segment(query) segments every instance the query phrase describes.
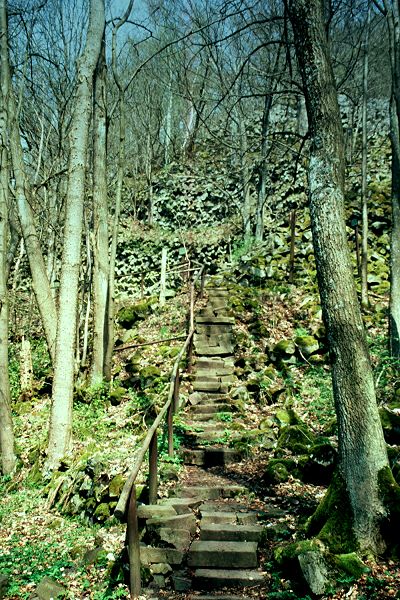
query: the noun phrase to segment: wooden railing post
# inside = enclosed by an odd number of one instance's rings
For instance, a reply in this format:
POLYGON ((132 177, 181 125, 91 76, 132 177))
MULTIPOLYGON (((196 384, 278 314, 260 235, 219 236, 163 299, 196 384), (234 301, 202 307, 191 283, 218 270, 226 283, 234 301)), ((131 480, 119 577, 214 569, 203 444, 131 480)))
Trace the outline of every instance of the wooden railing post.
POLYGON ((158 476, 157 472, 158 468, 157 462, 158 463, 157 433, 157 429, 153 435, 149 447, 149 504, 157 504, 158 476))
POLYGON ((131 600, 136 600, 140 597, 141 587, 140 562, 140 554, 139 537, 137 511, 136 494, 136 489, 133 483, 131 490, 128 507, 127 520, 127 531, 128 551, 130 574, 129 572, 130 584, 130 596, 131 600))
POLYGON ((202 270, 201 276, 200 293, 199 298, 202 299, 203 299, 205 284, 207 269, 206 271, 205 265, 202 270))

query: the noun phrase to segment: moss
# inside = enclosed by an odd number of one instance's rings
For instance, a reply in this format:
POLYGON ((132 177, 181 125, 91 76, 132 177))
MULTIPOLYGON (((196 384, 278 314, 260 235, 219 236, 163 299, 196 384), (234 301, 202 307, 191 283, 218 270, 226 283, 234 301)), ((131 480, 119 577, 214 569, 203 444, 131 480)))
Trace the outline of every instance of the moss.
POLYGON ((298 336, 295 339, 295 343, 301 352, 306 358, 319 350, 319 344, 317 339, 312 336, 308 335, 298 336))
POLYGON ((112 406, 117 406, 121 403, 123 398, 125 394, 125 389, 121 386, 117 386, 119 387, 116 387, 110 391, 109 396, 110 401, 112 406))
POLYGON ((281 426, 290 425, 299 425, 303 423, 291 406, 286 408, 278 409, 275 414, 275 418, 281 426))
POLYGON ((274 557, 277 563, 281 566, 288 566, 292 564, 297 558, 301 554, 318 550, 319 551, 321 545, 319 541, 314 539, 309 540, 305 540, 280 546, 276 549, 274 553, 274 557))
POLYGON ((325 543, 329 547, 331 551, 337 554, 354 552, 357 548, 357 544, 353 529, 353 516, 349 497, 343 479, 339 473, 335 472, 330 485, 324 497, 320 503, 316 511, 307 522, 306 529, 308 535, 317 537, 325 543))
POLYGON ((285 448, 296 454, 303 454, 316 442, 314 434, 304 425, 290 425, 283 428, 277 442, 277 448, 285 448))
POLYGON ((94 513, 94 518, 98 521, 103 522, 110 517, 110 512, 109 505, 106 503, 102 503, 97 506, 97 507, 94 513))
POLYGON ((268 462, 264 476, 267 483, 276 484, 282 483, 287 481, 289 477, 289 471, 295 466, 295 462, 293 460, 283 459, 273 459, 268 462))
POLYGON ((335 555, 333 558, 334 563, 339 572, 345 573, 355 578, 355 579, 359 579, 363 574, 370 572, 370 569, 364 564, 356 553, 352 552, 353 553, 335 555))
POLYGON ((387 513, 385 520, 381 523, 381 531, 390 553, 398 557, 400 556, 400 546, 398 534, 400 526, 400 487, 395 480, 392 472, 388 466, 379 472, 378 477, 379 493, 387 513))
POLYGON ((140 382, 142 390, 151 387, 158 384, 160 380, 161 374, 160 369, 154 366, 147 366, 140 370, 140 382))
POLYGON ((110 498, 120 497, 118 496, 120 495, 125 482, 125 478, 122 474, 118 474, 110 481, 109 488, 109 494, 110 498))
POLYGON ((292 355, 294 354, 296 349, 295 344, 292 340, 282 340, 276 344, 273 349, 273 353, 276 355, 280 356, 285 355, 292 355))

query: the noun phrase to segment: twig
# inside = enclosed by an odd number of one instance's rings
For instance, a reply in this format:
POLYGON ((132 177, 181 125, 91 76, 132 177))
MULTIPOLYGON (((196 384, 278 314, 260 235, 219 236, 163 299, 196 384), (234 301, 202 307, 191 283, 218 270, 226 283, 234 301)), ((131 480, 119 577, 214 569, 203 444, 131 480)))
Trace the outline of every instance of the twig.
POLYGON ((135 344, 131 344, 123 346, 117 347, 113 350, 116 351, 120 351, 133 348, 145 346, 150 345, 158 344, 166 342, 178 340, 186 338, 186 334, 184 334, 179 336, 170 338, 157 340, 143 343, 135 344))

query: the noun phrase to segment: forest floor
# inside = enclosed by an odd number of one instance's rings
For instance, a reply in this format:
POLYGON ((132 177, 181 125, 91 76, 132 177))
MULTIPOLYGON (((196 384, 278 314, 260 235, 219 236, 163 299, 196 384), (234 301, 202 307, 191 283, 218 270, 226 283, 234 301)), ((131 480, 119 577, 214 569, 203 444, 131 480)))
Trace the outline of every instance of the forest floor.
MULTIPOLYGON (((0 482, 0 599, 2 590, 2 578, 7 579, 8 591, 2 596, 11 600, 33 598, 36 585, 46 576, 62 584, 67 590, 68 598, 85 600, 128 599, 127 585, 115 575, 115 565, 124 543, 125 528, 112 517, 103 523, 67 514, 56 505, 50 507, 47 499, 48 483, 37 474, 43 458, 49 411, 49 397, 37 393, 28 401, 26 413, 22 410, 16 386, 15 399, 18 409, 15 419, 21 470, 14 482, 3 477, 0 482)), ((283 483, 272 485, 265 481, 265 470, 273 449, 256 445, 247 459, 230 468, 229 477, 251 489, 253 506, 262 512, 265 505, 275 506, 284 512, 267 525, 272 533, 261 549, 261 563, 266 574, 266 583, 264 588, 246 589, 246 596, 270 600, 310 599, 306 592, 299 589, 296 583, 280 572, 273 560, 274 549, 280 544, 298 539, 306 518, 312 514, 327 487, 306 484, 291 476, 283 483)), ((75 446, 71 456, 98 453, 107 461, 112 472, 124 472, 129 466, 132 453, 143 437, 145 416, 137 396, 128 394, 116 407, 104 401, 108 390, 92 391, 90 402, 77 401, 74 419, 75 446)), ((325 361, 316 366, 304 361, 298 361, 279 373, 279 383, 286 391, 277 397, 277 402, 271 403, 262 390, 248 412, 256 430, 261 422, 272 421, 278 407, 289 404, 314 433, 322 431, 334 416, 329 369, 325 361)), ((255 297, 262 307, 258 318, 269 331, 268 345, 292 338, 296 333, 318 327, 320 316, 315 308, 316 299, 311 302, 292 285, 267 291, 255 290, 255 297)), ((324 596, 322 600, 377 600, 400 597, 400 563, 383 557, 374 564, 369 564, 370 572, 357 581, 349 577, 342 580, 334 593, 324 596)), ((382 313, 371 309, 366 318, 380 403, 393 393, 395 386, 394 370, 385 352, 385 323, 381 318, 382 313)), ((174 299, 162 313, 156 311, 138 325, 134 343, 179 335, 184 331, 185 297, 174 299)), ((139 347, 141 365, 156 365, 166 374, 171 367, 174 357, 160 354, 159 345, 139 347)), ((34 367, 37 386, 46 379, 46 363, 39 344, 34 367)), ((122 372, 124 364, 139 348, 116 353, 116 371, 122 372)), ((248 336, 250 310, 245 310, 238 321, 238 331, 248 336)), ((265 353, 265 340, 259 338, 245 351, 250 354, 257 349, 265 353)), ((183 600, 188 596, 159 590, 159 598, 183 600)), ((178 481, 188 476, 185 467, 175 463, 178 481)), ((176 482, 164 480, 159 492, 164 495, 176 482)), ((168 343, 169 347, 179 348, 180 341, 168 343)), ((15 387, 18 378, 14 372, 15 387)))

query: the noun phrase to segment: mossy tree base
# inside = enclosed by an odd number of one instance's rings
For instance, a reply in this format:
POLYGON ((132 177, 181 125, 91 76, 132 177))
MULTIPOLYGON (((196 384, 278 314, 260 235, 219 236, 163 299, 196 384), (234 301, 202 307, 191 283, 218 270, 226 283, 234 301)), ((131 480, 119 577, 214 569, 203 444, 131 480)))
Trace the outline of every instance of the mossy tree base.
MULTIPOLYGON (((310 539, 279 547, 275 552, 275 558, 279 565, 286 569, 300 581, 307 584, 308 588, 315 594, 322 594, 335 587, 340 579, 345 576, 357 579, 370 570, 362 561, 353 527, 353 516, 348 493, 341 475, 336 472, 326 493, 316 511, 308 521, 305 530, 310 539)), ((381 534, 390 556, 400 557, 400 543, 398 539, 398 533, 400 525, 400 487, 395 481, 389 468, 382 470, 379 475, 379 494, 387 515, 380 525, 381 534)))

